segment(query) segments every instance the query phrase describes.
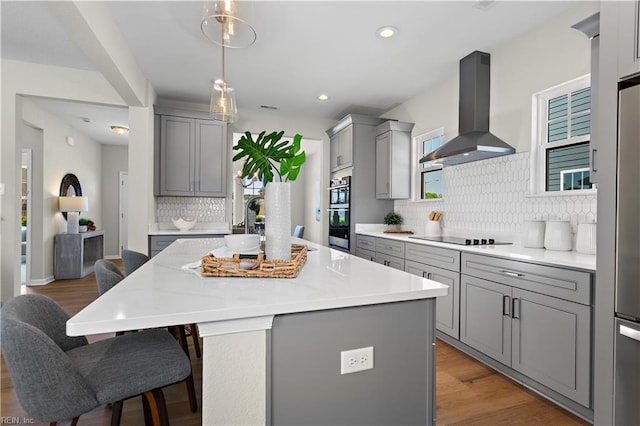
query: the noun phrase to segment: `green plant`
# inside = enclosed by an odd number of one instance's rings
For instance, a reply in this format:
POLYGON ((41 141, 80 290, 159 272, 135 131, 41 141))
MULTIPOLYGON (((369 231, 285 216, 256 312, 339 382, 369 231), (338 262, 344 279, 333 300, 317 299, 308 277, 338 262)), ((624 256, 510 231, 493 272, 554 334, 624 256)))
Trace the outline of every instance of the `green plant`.
POLYGON ((385 215, 384 220, 384 224, 387 225, 401 225, 403 221, 403 218, 398 214, 394 212, 390 212, 385 215))
POLYGON ((27 217, 23 216, 21 219, 21 226, 27 226, 27 217))
POLYGON ((255 220, 258 224, 259 223, 263 222, 264 218, 264 216, 262 215, 257 215, 255 220))
POLYGON ((302 137, 299 133, 294 136, 293 141, 281 141, 285 131, 273 132, 265 136, 266 131, 262 131, 254 141, 251 133, 247 131, 232 149, 239 151, 231 160, 236 161, 247 157, 243 166, 242 177, 255 177, 263 182, 265 186, 274 179, 276 173, 280 182, 294 181, 306 159, 306 153, 300 149, 302 137))
POLYGON ((87 226, 89 223, 89 219, 85 218, 80 218, 79 221, 78 220, 80 226, 87 226))

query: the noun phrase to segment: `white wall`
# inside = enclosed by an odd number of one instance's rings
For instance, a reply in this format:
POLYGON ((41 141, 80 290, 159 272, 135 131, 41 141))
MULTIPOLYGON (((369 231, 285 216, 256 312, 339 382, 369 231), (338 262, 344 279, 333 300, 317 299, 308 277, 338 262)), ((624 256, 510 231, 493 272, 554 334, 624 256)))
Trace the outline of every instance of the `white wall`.
MULTIPOLYGON (((8 60, 1 60, 2 107, 1 124, 1 159, 0 180, 5 186, 5 192, 0 207, 3 220, 0 226, 1 246, 1 297, 3 302, 19 292, 20 280, 20 254, 18 249, 20 238, 19 226, 15 226, 20 217, 20 147, 17 135, 17 128, 22 122, 21 110, 16 106, 19 102, 19 95, 32 95, 124 106, 124 102, 100 73, 8 60)), ((46 181, 46 185, 53 185, 54 190, 47 186, 44 191, 58 191, 59 180, 53 183, 46 181)), ((44 162, 48 163, 51 155, 57 156, 59 154, 46 152, 44 162)), ((49 229, 54 228, 53 224, 49 223, 49 229)), ((88 187, 88 191, 94 190, 88 187)))
MULTIPOLYGON (((490 52, 491 56, 491 86, 490 131, 515 147, 518 152, 530 150, 532 94, 586 74, 590 73, 590 42, 583 33, 571 28, 573 24, 598 12, 598 1, 579 4, 542 27, 490 52)), ((458 74, 457 69, 450 79, 430 88, 384 114, 384 118, 391 118, 415 123, 413 137, 444 126, 446 141, 458 134, 458 74)))
MULTIPOLYGON (((102 198, 101 175, 102 169, 101 144, 60 121, 57 117, 39 108, 28 98, 22 98, 22 119, 31 126, 43 130, 42 195, 42 210, 32 212, 32 219, 42 220, 42 237, 43 245, 42 266, 32 262, 32 281, 50 281, 54 275, 53 262, 54 238, 57 233, 66 232, 66 222, 58 208, 58 199, 61 180, 67 172, 75 174, 81 184, 83 196, 87 196, 89 200, 89 211, 81 213, 81 217, 90 218, 100 227, 102 218, 102 198), (71 136, 75 142, 73 146, 67 144, 65 140, 67 136, 71 136)), ((32 235, 32 241, 40 236, 32 235)))
POLYGON ((104 253, 105 257, 119 256, 119 186, 120 172, 126 172, 128 169, 128 146, 106 145, 102 145, 102 172, 101 177, 102 199, 102 222, 97 226, 105 231, 104 240, 104 253))

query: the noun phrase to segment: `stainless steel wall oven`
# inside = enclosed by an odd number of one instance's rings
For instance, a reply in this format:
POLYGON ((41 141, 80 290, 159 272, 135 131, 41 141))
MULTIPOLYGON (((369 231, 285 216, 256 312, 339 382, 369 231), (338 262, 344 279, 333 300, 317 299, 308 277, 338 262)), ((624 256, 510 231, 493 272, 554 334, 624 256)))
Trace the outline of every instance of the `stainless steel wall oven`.
POLYGON ((330 203, 328 211, 329 215, 329 246, 348 251, 350 250, 349 238, 350 230, 350 176, 330 180, 329 195, 330 203))

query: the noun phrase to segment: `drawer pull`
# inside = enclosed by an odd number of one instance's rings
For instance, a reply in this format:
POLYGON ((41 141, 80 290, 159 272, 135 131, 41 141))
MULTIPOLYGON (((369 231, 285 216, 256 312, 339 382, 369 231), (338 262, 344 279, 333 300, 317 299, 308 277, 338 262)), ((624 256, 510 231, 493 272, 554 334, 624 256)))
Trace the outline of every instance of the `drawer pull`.
POLYGON ((517 278, 520 278, 525 277, 525 274, 514 272, 506 270, 501 270, 500 272, 505 275, 517 278))
POLYGON ((422 272, 422 277, 425 278, 429 279, 428 278, 428 273, 425 271, 422 272))
POLYGON ((506 295, 503 295, 503 299, 502 314, 504 316, 511 316, 510 309, 511 304, 510 303, 510 296, 506 295))
POLYGON ((513 298, 512 301, 512 313, 511 317, 514 319, 520 319, 520 299, 518 298, 513 298), (517 314, 516 311, 516 306, 517 308, 517 314))

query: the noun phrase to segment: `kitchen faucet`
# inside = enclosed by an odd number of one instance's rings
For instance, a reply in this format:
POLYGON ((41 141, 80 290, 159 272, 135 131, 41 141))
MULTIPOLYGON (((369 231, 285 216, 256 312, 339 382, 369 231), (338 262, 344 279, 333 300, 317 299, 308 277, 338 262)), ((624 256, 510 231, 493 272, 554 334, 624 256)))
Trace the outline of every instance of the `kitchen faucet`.
POLYGON ((249 226, 248 217, 249 211, 249 207, 251 203, 252 202, 259 199, 263 199, 264 201, 264 196, 262 195, 253 195, 246 200, 245 205, 245 221, 244 219, 245 234, 248 234, 249 226))

